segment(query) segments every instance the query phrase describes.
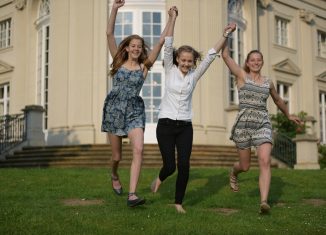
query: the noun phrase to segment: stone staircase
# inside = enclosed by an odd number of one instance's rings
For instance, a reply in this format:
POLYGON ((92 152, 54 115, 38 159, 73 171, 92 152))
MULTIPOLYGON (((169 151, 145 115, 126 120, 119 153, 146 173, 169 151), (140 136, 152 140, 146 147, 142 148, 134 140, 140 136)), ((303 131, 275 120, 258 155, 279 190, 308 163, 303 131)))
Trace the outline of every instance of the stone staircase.
MULTIPOLYGON (((6 156, 6 160, 0 162, 0 168, 11 167, 85 167, 89 168, 94 167, 108 167, 110 163, 111 149, 111 145, 101 144, 96 144, 92 145, 60 146, 32 147, 24 147, 21 151, 16 151, 11 155, 6 156)), ((230 146, 195 145, 194 145, 191 158, 191 167, 231 167, 238 158, 236 147, 230 146)), ((144 149, 144 154, 143 167, 160 167, 162 163, 160 152, 157 144, 145 144, 144 149)), ((130 163, 132 158, 132 152, 130 144, 124 144, 122 148, 122 155, 123 159, 120 163, 120 167, 130 167, 130 163)), ((258 167, 258 160, 252 151, 252 156, 251 167, 258 167)))

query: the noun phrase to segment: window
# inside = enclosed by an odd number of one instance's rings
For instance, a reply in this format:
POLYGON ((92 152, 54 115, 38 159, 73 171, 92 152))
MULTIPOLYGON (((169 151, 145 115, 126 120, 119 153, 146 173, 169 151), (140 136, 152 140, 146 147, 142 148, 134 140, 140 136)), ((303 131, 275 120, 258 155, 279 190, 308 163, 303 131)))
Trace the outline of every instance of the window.
MULTIPOLYGON (((228 17, 230 22, 235 22, 237 25, 237 30, 230 35, 229 43, 229 47, 230 55, 234 60, 237 64, 242 65, 243 61, 243 33, 246 26, 246 22, 243 18, 242 13, 243 4, 243 0, 228 0, 228 17)), ((238 93, 235 80, 236 79, 233 74, 229 73, 229 81, 228 85, 229 95, 229 105, 233 105, 238 104, 238 93)))
POLYGON ((279 95, 284 101, 290 112, 289 102, 290 100, 290 86, 282 83, 277 83, 277 92, 279 95))
POLYGON ((126 37, 132 34, 133 34, 133 13, 131 12, 118 12, 116 19, 115 28, 115 36, 117 45, 119 45, 122 40, 126 37))
POLYGON ((317 33, 318 41, 317 45, 318 43, 318 56, 320 56, 326 58, 326 32, 320 31, 318 29, 317 33))
MULTIPOLYGON (((158 42, 163 29, 162 24, 164 22, 163 15, 163 11, 144 11, 140 8, 136 8, 132 11, 124 11, 118 12, 115 27, 115 33, 116 43, 118 44, 126 37, 132 34, 137 34, 143 37, 147 45, 151 48, 158 42)), ((162 55, 159 55, 151 70, 148 74, 142 89, 141 91, 141 95, 145 103, 146 119, 146 123, 156 123, 158 119, 158 110, 163 94, 163 78, 162 55)), ((111 84, 111 77, 109 80, 108 84, 111 84)))
POLYGON ((142 92, 142 96, 145 104, 146 118, 146 122, 149 123, 156 123, 158 120, 159 104, 160 106, 163 91, 162 90, 162 73, 160 72, 149 72, 143 86, 142 92))
POLYGON ((9 114, 10 92, 10 88, 9 84, 3 84, 5 85, 0 85, 0 116, 9 114))
POLYGON ((49 22, 50 18, 50 0, 42 0, 40 7, 39 13, 39 17, 36 22, 37 22, 38 38, 38 62, 37 93, 37 103, 43 106, 44 110, 43 119, 43 129, 46 130, 48 129, 48 113, 49 95, 48 91, 49 71, 49 47, 50 39, 49 41, 50 26, 49 22))
POLYGON ((275 16, 275 43, 279 45, 285 46, 289 46, 288 43, 288 26, 290 21, 288 20, 277 16, 276 18, 275 16))
POLYGON ((326 92, 320 92, 319 100, 320 112, 320 139, 322 144, 326 144, 326 92))
POLYGON ((11 44, 11 19, 7 19, 0 22, 0 49, 9 47, 11 44))
MULTIPOLYGON (((160 35, 162 31, 161 27, 162 21, 160 12, 143 12, 142 16, 143 16, 142 34, 147 45, 151 48, 159 41, 160 35)), ((160 60, 163 58, 160 56, 156 59, 160 60)))

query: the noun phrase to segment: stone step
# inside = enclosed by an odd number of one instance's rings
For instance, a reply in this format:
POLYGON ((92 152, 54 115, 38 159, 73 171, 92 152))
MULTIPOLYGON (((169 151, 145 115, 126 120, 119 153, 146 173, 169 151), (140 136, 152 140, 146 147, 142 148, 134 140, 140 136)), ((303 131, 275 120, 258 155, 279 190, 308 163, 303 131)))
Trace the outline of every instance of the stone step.
MULTIPOLYGON (((101 145, 95 145, 56 146, 34 147, 25 147, 21 150, 16 152, 12 155, 7 156, 5 161, 0 161, 0 167, 108 167, 110 163, 111 149, 110 145, 103 144, 101 145)), ((228 167, 232 166, 234 162, 238 160, 237 152, 235 147, 230 146, 194 145, 191 158, 191 167, 228 167)), ((145 144, 144 149, 144 154, 143 167, 162 167, 162 162, 161 155, 157 144, 145 144)), ((132 150, 130 144, 124 144, 122 153, 123 159, 120 163, 120 167, 129 167, 132 159, 132 150)), ((252 154, 251 166, 258 166, 257 157, 252 154)))

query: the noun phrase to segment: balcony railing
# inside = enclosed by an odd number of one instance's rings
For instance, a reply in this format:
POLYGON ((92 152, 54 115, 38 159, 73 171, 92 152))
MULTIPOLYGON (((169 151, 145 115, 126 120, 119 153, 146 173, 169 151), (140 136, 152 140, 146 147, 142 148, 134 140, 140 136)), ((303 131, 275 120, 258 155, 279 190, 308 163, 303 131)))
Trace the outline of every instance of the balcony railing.
POLYGON ((26 123, 24 114, 15 114, 13 115, 8 115, 0 116, 0 154, 1 154, 7 151, 26 140, 26 127, 25 123, 26 123))
POLYGON ((285 163, 289 166, 293 168, 296 163, 296 144, 292 139, 285 135, 280 133, 274 133, 274 142, 272 150, 272 154, 275 158, 280 160, 285 163))

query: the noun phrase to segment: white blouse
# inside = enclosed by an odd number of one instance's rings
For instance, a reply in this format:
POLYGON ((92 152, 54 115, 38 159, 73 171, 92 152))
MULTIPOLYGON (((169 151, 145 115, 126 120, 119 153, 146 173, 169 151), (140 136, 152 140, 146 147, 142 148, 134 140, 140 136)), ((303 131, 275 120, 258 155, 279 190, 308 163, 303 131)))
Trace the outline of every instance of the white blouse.
POLYGON ((164 58, 165 80, 165 92, 161 102, 159 114, 158 118, 168 118, 174 120, 192 120, 192 98, 193 92, 198 81, 208 68, 215 58, 217 54, 214 48, 211 48, 208 53, 200 64, 196 68, 191 70, 184 76, 177 66, 173 64, 173 37, 166 37, 165 40, 164 58))

